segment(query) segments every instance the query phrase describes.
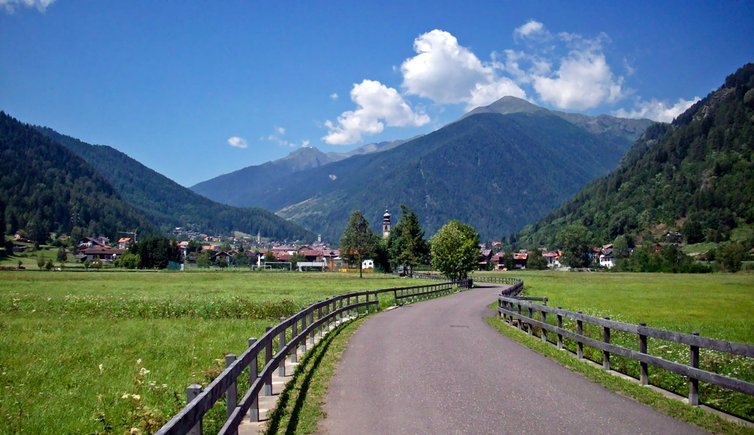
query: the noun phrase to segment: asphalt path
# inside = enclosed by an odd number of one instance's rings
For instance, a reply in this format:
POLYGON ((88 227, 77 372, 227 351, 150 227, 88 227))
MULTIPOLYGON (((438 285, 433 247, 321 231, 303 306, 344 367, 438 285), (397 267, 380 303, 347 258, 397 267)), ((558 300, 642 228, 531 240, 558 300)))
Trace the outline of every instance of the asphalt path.
POLYGON ((327 416, 320 427, 323 432, 333 434, 367 434, 522 433, 659 434, 684 434, 705 433, 698 428, 676 420, 628 398, 614 393, 547 358, 507 338, 489 326, 484 319, 494 313, 486 307, 494 301, 502 287, 489 287, 476 289, 387 311, 368 318, 351 338, 331 384, 325 406, 327 416))

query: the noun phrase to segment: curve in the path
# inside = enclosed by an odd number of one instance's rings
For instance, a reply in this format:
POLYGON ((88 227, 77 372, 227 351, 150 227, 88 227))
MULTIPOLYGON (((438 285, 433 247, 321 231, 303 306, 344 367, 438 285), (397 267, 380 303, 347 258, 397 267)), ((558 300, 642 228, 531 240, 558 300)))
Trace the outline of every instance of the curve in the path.
POLYGON ((483 319, 494 313, 487 308, 503 287, 489 286, 387 311, 368 319, 352 337, 331 384, 325 406, 327 417, 320 428, 326 433, 337 434, 540 433, 544 431, 556 433, 635 434, 684 434, 703 433, 699 428, 676 420, 628 398, 618 395, 539 354, 514 342, 491 328, 483 319))

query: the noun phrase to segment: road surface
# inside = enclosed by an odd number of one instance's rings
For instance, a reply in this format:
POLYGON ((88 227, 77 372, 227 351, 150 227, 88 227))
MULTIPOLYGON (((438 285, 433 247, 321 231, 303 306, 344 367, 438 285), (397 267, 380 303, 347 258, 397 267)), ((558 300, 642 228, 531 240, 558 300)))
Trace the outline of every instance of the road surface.
POLYGON ((325 405, 327 416, 320 427, 324 433, 335 434, 544 433, 638 434, 685 434, 704 433, 701 429, 674 419, 637 402, 612 392, 551 360, 518 344, 491 328, 484 319, 494 313, 487 308, 503 287, 490 287, 472 290, 383 312, 368 319, 352 337, 332 381, 325 405))

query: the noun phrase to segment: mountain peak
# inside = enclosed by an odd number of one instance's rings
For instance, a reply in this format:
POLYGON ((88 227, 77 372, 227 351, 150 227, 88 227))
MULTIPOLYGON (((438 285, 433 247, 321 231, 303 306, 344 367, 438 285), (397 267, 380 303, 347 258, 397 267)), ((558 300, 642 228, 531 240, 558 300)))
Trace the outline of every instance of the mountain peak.
POLYGON ((486 106, 481 106, 474 109, 467 113, 465 116, 469 116, 480 113, 496 113, 505 115, 515 113, 524 113, 545 112, 549 111, 526 100, 517 97, 509 96, 505 96, 486 106))

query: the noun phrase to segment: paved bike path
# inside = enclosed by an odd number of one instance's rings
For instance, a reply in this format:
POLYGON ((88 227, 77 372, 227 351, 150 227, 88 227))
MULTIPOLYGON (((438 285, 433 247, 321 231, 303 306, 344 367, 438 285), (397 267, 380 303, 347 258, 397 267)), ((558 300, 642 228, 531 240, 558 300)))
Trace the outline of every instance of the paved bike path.
POLYGON ((676 420, 630 399, 616 394, 547 358, 509 339, 490 327, 483 319, 494 313, 486 307, 495 300, 502 287, 489 286, 403 307, 370 317, 351 338, 331 384, 325 406, 327 416, 320 428, 327 434, 540 433, 544 431, 557 433, 632 434, 684 434, 705 433, 698 428, 676 420))

